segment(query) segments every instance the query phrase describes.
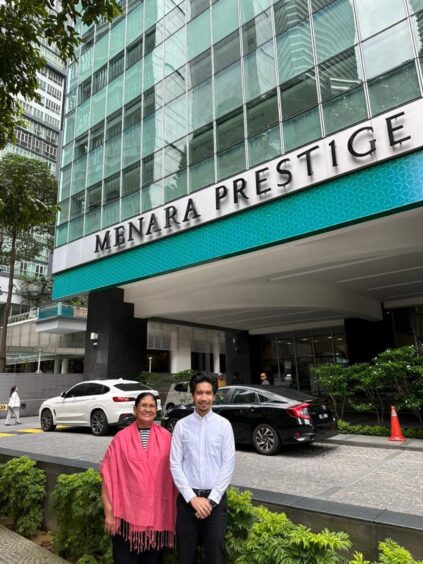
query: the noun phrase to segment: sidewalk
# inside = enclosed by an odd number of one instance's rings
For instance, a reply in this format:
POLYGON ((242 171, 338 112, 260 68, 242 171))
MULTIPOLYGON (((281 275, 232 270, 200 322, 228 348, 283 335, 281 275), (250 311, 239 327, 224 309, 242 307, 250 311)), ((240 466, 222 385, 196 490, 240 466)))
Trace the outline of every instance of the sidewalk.
POLYGON ((47 550, 42 548, 29 540, 11 531, 0 524, 0 564, 66 564, 67 561, 53 554, 47 550))
POLYGON ((316 440, 316 443, 337 445, 341 445, 378 448, 396 450, 403 450, 417 452, 423 452, 423 439, 408 439, 404 442, 390 441, 388 437, 348 434, 339 434, 327 439, 320 439, 316 440))

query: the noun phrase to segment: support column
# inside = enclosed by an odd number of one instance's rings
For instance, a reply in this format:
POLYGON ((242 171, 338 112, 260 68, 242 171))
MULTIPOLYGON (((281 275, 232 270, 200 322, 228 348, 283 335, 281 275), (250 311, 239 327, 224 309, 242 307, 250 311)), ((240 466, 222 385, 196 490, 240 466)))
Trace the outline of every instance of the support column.
POLYGON ((345 319, 345 333, 350 363, 368 362, 378 354, 384 351, 388 348, 392 348, 395 346, 392 322, 389 314, 383 311, 383 321, 370 321, 357 318, 345 319))
POLYGON ((249 346, 249 337, 248 332, 225 331, 226 359, 226 376, 229 383, 232 381, 233 373, 238 372, 245 384, 250 383, 251 381, 250 357, 249 346))
POLYGON ((61 365, 61 360, 57 358, 54 360, 54 364, 53 373, 56 374, 60 373, 61 365))
POLYGON ((148 370, 147 357, 147 320, 134 318, 134 305, 123 302, 124 292, 119 288, 113 288, 97 292, 91 292, 89 296, 86 339, 85 372, 85 379, 95 379, 120 378, 133 379, 143 371, 148 370))
POLYGON ((191 368, 191 329, 184 327, 178 327, 171 331, 171 372, 176 373, 183 370, 187 370, 191 368))
POLYGON ((213 372, 218 375, 221 371, 220 364, 220 349, 219 336, 216 332, 213 337, 213 372))
POLYGON ((60 373, 63 374, 67 374, 69 371, 69 359, 65 358, 63 358, 61 364, 61 368, 60 373))

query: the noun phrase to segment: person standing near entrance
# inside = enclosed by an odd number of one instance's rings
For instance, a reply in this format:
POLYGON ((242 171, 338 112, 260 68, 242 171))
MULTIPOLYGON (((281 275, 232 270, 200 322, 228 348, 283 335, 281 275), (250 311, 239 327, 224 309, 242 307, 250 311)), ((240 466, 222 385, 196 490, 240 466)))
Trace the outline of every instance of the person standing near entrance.
POLYGON ((197 374, 190 380, 190 389, 195 407, 194 413, 178 421, 173 432, 171 448, 170 465, 174 481, 180 493, 177 500, 177 514, 176 529, 179 564, 195 564, 197 545, 204 544, 206 564, 225 564, 225 536, 227 521, 227 507, 226 490, 229 485, 235 466, 235 448, 233 431, 230 422, 212 411, 212 404, 217 388, 215 379, 207 375, 197 374))
POLYGON ((12 386, 10 391, 10 395, 8 404, 7 409, 7 414, 5 424, 5 426, 11 426, 11 422, 13 414, 15 414, 16 420, 16 424, 21 424, 20 417, 20 405, 21 405, 17 386, 12 386))
POLYGON ((270 385, 267 374, 264 372, 263 371, 260 375, 261 385, 270 385))

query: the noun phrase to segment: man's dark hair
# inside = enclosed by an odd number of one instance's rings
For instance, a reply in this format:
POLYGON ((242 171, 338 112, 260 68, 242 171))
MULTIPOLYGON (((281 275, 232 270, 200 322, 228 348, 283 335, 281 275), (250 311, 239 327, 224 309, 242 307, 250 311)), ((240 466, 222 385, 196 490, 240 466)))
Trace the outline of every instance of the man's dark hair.
POLYGON ((141 392, 137 397, 135 401, 134 407, 137 407, 142 399, 143 399, 148 396, 152 397, 155 403, 157 409, 157 400, 156 396, 152 393, 148 391, 144 391, 146 392, 141 392))
POLYGON ((193 376, 192 377, 190 381, 190 390, 191 394, 194 394, 197 384, 204 383, 204 382, 212 384, 213 394, 215 394, 218 388, 216 378, 207 374, 198 373, 193 376))

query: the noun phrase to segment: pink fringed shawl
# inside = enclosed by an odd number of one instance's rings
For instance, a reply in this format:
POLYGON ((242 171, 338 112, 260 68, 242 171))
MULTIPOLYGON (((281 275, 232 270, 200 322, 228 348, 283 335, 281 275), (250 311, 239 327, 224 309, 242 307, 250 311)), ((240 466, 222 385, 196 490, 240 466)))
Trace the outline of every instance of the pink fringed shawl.
POLYGON ((143 449, 136 421, 116 435, 109 447, 102 462, 100 470, 113 510, 115 521, 115 531, 131 542, 131 548, 139 552, 152 548, 173 547, 175 538, 176 504, 177 491, 172 480, 169 461, 171 438, 170 432, 155 424, 152 425, 146 449, 143 449))

